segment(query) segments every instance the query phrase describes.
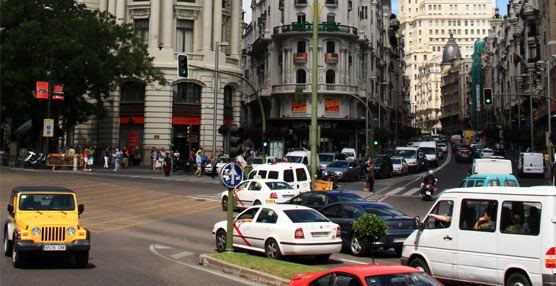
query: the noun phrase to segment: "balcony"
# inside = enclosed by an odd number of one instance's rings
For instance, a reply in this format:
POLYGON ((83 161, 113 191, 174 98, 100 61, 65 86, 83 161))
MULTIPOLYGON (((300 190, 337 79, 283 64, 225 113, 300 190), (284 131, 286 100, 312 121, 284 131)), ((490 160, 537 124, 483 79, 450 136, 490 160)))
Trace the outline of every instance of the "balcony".
POLYGON ((308 4, 307 1, 308 0, 295 0, 294 3, 295 6, 298 7, 306 6, 308 4))
POLYGON ((331 7, 329 6, 336 7, 338 4, 338 0, 325 0, 325 5, 331 7))
POLYGON ((338 61, 338 54, 336 53, 325 53, 325 62, 331 64, 336 64, 338 61))
MULTIPOLYGON (((280 26, 274 28, 272 37, 276 38, 294 35, 295 36, 303 35, 310 36, 312 33, 312 23, 306 22, 300 23, 294 22, 293 24, 280 26)), ((332 34, 336 36, 343 36, 355 39, 359 38, 358 37, 358 31, 356 27, 348 26, 333 22, 324 22, 320 24, 319 23, 318 28, 319 34, 332 34)))
MULTIPOLYGON (((353 95, 358 93, 358 86, 354 86, 342 84, 318 84, 317 86, 319 94, 349 94, 353 95)), ((277 85, 272 86, 272 94, 292 94, 296 92, 296 88, 302 88, 304 92, 311 92, 312 84, 310 83, 293 83, 289 84, 285 84, 277 85)))
POLYGON ((294 54, 293 55, 293 60, 295 64, 303 64, 307 63, 307 53, 296 53, 294 54))

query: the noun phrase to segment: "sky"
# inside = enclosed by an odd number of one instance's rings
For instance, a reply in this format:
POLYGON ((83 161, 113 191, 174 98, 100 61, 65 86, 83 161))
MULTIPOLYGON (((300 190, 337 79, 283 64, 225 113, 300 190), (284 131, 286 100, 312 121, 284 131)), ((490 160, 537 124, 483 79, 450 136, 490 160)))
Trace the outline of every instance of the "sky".
MULTIPOLYGON (((250 8, 251 0, 243 0, 243 9, 246 13, 245 14, 245 22, 250 24, 251 20, 251 13, 250 8)), ((507 8, 508 0, 496 0, 496 7, 499 8, 500 15, 503 16, 507 15, 507 8)), ((392 0, 392 9, 394 14, 398 15, 399 11, 399 0, 392 0)))

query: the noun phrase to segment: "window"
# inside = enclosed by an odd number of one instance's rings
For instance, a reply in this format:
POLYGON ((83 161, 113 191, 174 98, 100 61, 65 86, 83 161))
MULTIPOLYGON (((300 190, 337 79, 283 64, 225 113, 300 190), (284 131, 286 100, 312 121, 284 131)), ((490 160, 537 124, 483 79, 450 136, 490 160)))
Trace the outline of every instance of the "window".
POLYGON ((265 170, 260 170, 259 175, 260 177, 264 179, 265 177, 266 179, 267 171, 265 170))
MULTIPOLYGON (((306 15, 303 13, 299 14, 297 16, 297 21, 298 23, 302 23, 306 21, 306 15)), ((305 0, 305 4, 306 4, 306 0, 305 0)))
POLYGON ((259 223, 265 223, 274 224, 277 222, 278 218, 278 217, 275 211, 272 210, 267 208, 263 208, 257 218, 256 222, 259 223))
POLYGON ((342 210, 342 206, 343 205, 339 204, 324 209, 321 213, 327 217, 330 218, 339 218, 342 210))
POLYGON ((297 52, 300 53, 305 53, 306 51, 306 42, 304 41, 298 41, 297 44, 297 52))
POLYGON ((327 22, 332 23, 336 22, 335 21, 335 14, 330 13, 330 14, 327 15, 327 22))
POLYGON ((300 205, 308 205, 312 194, 311 192, 305 192, 307 193, 303 193, 295 197, 292 201, 293 204, 300 205))
POLYGON ((296 76, 296 83, 306 83, 306 74, 305 70, 301 69, 297 71, 296 76))
POLYGON ((135 28, 135 32, 136 36, 140 39, 143 44, 148 45, 148 40, 149 20, 147 19, 135 19, 134 22, 135 28))
POLYGON ((332 70, 328 70, 326 73, 326 83, 329 84, 334 84, 335 82, 335 72, 332 70))
POLYGON ((145 97, 145 87, 144 83, 137 81, 130 81, 123 83, 121 87, 121 97, 120 101, 123 102, 139 102, 144 101, 145 97))
POLYGON ((224 89, 224 107, 232 107, 232 99, 233 89, 229 86, 225 86, 224 89))
POLYGON ((454 202, 452 201, 439 201, 433 209, 430 214, 427 218, 425 222, 425 228, 430 229, 439 229, 448 228, 451 224, 453 213, 452 214, 454 202))
POLYGON ((201 88, 199 85, 192 83, 180 83, 173 86, 173 99, 174 103, 194 103, 199 104, 201 95, 201 88))
POLYGON ((307 4, 307 0, 295 0, 295 3, 296 5, 301 4, 305 4, 306 5, 307 4))
POLYGON ((268 179, 278 179, 279 175, 279 172, 275 171, 269 171, 268 175, 268 179))
MULTIPOLYGON (((177 2, 184 2, 195 3, 195 0, 177 0, 177 2)), ((145 1, 143 0, 133 0, 136 1, 145 1)))
POLYGON ((193 52, 193 21, 187 20, 177 20, 176 33, 176 52, 193 52))
POLYGON ((461 219, 459 225, 461 230, 468 230, 492 232, 496 229, 496 224, 497 218, 496 219, 497 210, 497 201, 491 200, 486 200, 464 199, 461 205, 462 206, 460 215, 461 219))
POLYGON ((487 186, 500 186, 500 181, 497 179, 489 179, 487 183, 487 186))
POLYGON ((541 204, 537 202, 506 201, 505 201, 502 206, 501 214, 500 231, 507 234, 538 235, 539 234, 540 226, 541 204))
POLYGON ((252 221, 256 214, 259 210, 260 208, 255 207, 255 208, 250 209, 239 216, 237 217, 236 221, 242 221, 240 220, 248 221, 252 221))
POLYGON ((285 182, 294 182, 293 170, 289 169, 288 170, 284 170, 283 178, 285 182))
POLYGON ((505 179, 504 184, 505 187, 517 187, 517 181, 513 180, 511 180, 505 179))
POLYGON ((305 171, 305 169, 301 168, 297 168, 296 171, 296 175, 298 183, 300 181, 306 181, 307 179, 307 175, 305 171))
POLYGON ((335 43, 332 41, 328 41, 327 44, 327 53, 335 53, 335 43))
POLYGON ((252 182, 249 186, 248 190, 253 191, 260 191, 262 187, 261 187, 260 183, 256 182, 252 182))

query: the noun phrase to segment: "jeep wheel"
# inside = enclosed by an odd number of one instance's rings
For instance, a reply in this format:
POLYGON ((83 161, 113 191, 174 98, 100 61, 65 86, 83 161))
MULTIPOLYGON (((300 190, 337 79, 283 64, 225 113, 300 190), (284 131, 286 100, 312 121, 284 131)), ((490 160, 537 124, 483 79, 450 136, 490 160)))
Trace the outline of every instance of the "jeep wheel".
POLYGON ((86 268, 88 264, 89 256, 89 251, 79 251, 74 253, 75 263, 78 268, 86 268))
POLYGON ((226 249, 226 232, 223 230, 218 230, 216 236, 216 248, 218 252, 224 252, 226 249))
POLYGON ((19 252, 15 246, 17 245, 15 238, 13 241, 12 254, 12 260, 13 266, 17 268, 21 268, 23 265, 24 259, 24 255, 20 252, 19 252))
POLYGON ((4 230, 4 239, 3 244, 4 252, 5 256, 11 256, 12 252, 12 243, 8 238, 7 228, 5 229, 4 230))

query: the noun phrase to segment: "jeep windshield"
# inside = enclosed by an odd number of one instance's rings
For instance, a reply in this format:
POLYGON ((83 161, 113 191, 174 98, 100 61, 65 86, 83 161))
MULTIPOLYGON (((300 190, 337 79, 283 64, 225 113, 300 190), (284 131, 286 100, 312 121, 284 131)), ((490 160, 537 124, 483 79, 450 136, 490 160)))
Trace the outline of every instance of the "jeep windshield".
POLYGON ((71 211, 75 210, 75 204, 73 195, 69 194, 21 194, 19 200, 19 210, 47 211, 48 210, 71 211))

